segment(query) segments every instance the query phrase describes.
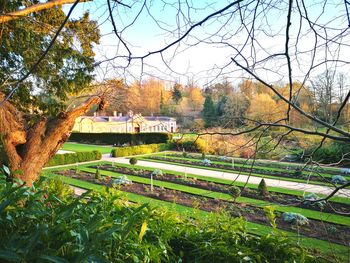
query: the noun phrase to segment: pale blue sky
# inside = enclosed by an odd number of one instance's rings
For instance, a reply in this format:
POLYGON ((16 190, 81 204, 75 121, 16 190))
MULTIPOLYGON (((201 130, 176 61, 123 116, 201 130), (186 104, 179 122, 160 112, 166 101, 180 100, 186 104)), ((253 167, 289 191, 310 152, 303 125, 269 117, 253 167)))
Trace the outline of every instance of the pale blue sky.
MULTIPOLYGON (((144 60, 144 65, 142 69, 140 60, 134 60, 126 73, 119 66, 123 66, 126 62, 121 59, 106 63, 96 71, 98 79, 126 76, 130 80, 144 76, 152 75, 162 78, 172 80, 179 80, 183 83, 192 80, 203 86, 217 77, 220 82, 225 76, 235 82, 239 81, 243 75, 233 64, 221 71, 219 68, 230 63, 231 57, 237 54, 235 48, 240 49, 246 41, 248 34, 244 28, 237 34, 237 30, 242 29, 238 14, 233 18, 226 12, 222 16, 207 22, 201 27, 196 28, 181 44, 170 49, 163 53, 163 59, 167 61, 167 65, 165 65, 160 55, 153 55, 144 60), (232 47, 218 43, 214 42, 228 42, 232 47), (175 73, 170 70, 167 66, 168 64, 175 73), (212 43, 205 43, 208 39, 212 43), (189 45, 196 45, 189 49, 189 45)), ((192 23, 200 20, 209 14, 227 5, 230 1, 202 1, 198 0, 186 1, 195 8, 189 10, 185 4, 186 0, 178 1, 169 1, 156 0, 146 2, 150 12, 154 15, 154 19, 148 14, 148 10, 144 8, 134 25, 124 31, 122 37, 128 44, 134 56, 141 56, 165 46, 173 41, 188 29, 187 21, 190 17, 192 23), (182 2, 181 9, 182 13, 178 11, 178 2, 182 2), (175 2, 173 5, 163 3, 175 2), (158 25, 154 20, 158 20, 158 25)), ((254 38, 259 40, 253 48, 249 41, 242 52, 251 64, 255 62, 251 55, 260 60, 273 53, 284 52, 286 12, 275 11, 268 13, 267 20, 261 11, 257 13, 256 25, 263 24, 265 29, 255 33, 254 38), (268 36, 269 31, 273 31, 273 36, 268 36)), ((90 10, 92 18, 98 20, 101 24, 100 29, 102 34, 101 45, 96 48, 97 60, 112 58, 117 55, 127 55, 126 49, 122 47, 113 33, 111 23, 107 20, 108 14, 106 1, 96 1, 79 4, 73 15, 77 16, 85 10, 90 10)), ((291 31, 293 35, 290 40, 291 54, 301 51, 305 53, 294 61, 292 56, 293 73, 296 79, 302 79, 309 67, 312 55, 309 51, 315 43, 312 32, 307 30, 307 24, 304 20, 302 24, 304 28, 297 49, 295 47, 296 31, 299 27, 299 18, 293 16, 291 31)), ((306 1, 309 6, 308 15, 315 21, 322 22, 334 17, 333 27, 340 25, 348 22, 344 20, 345 8, 344 4, 337 1, 328 1, 324 15, 316 20, 322 9, 322 5, 316 5, 311 1, 306 1)), ((284 57, 279 59, 269 60, 259 65, 255 70, 265 79, 269 81, 286 81, 287 70, 284 57)), ((120 6, 114 10, 114 17, 119 31, 132 21, 141 8, 142 1, 125 0, 124 3, 131 5, 131 9, 120 6)), ((342 57, 350 51, 343 49, 337 52, 335 45, 329 48, 327 56, 335 56, 342 57)), ((315 60, 324 61, 325 54, 321 50, 315 55, 315 60)), ((280 2, 278 8, 286 10, 285 5, 280 2)), ((346 42, 350 39, 347 36, 340 41, 346 42)), ((229 11, 234 11, 238 7, 233 7, 229 11)), ((322 38, 318 38, 319 43, 322 44, 322 38)), ((251 2, 256 1, 244 1, 243 4, 251 2)), ((294 12, 298 8, 295 3, 294 12)), ((323 1, 313 1, 318 4, 323 1)), ((248 31, 251 24, 247 24, 248 31)), ((314 73, 321 72, 323 68, 314 73)), ((244 63, 244 59, 239 61, 244 63)), ((332 33, 336 34, 336 30, 332 33)))

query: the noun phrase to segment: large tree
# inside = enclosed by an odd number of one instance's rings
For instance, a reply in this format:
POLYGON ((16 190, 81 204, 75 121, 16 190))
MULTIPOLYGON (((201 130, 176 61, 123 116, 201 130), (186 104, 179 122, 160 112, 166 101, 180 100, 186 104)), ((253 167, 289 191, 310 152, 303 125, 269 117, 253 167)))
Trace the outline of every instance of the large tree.
MULTIPOLYGON (((0 129, 3 155, 4 162, 8 163, 14 175, 20 178, 29 185, 37 178, 42 168, 50 159, 67 139, 74 124, 75 118, 84 113, 94 104, 99 104, 103 101, 100 96, 89 97, 83 105, 67 107, 65 103, 71 94, 76 94, 89 85, 93 78, 93 67, 94 59, 93 44, 99 42, 99 32, 96 22, 90 20, 88 13, 83 14, 80 19, 68 19, 71 12, 77 3, 76 1, 67 16, 59 6, 32 13, 24 17, 20 16, 8 21, 3 21, 0 39, 0 129)), ((12 14, 39 4, 36 0, 28 1, 9 1, 1 4, 2 13, 12 14)))

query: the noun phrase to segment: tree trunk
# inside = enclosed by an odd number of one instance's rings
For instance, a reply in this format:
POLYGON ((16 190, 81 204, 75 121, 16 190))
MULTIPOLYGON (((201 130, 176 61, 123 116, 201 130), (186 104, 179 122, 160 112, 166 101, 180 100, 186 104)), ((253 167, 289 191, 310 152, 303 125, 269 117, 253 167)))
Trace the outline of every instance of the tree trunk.
MULTIPOLYGON (((19 178, 29 186, 39 178, 41 170, 44 166, 54 155, 68 138, 74 125, 75 119, 88 111, 92 105, 99 104, 103 101, 100 97, 96 96, 90 98, 82 105, 68 112, 61 113, 55 118, 49 120, 42 116, 33 126, 29 127, 24 115, 13 106, 10 102, 6 101, 0 106, 0 127, 1 139, 5 156, 13 177, 19 178)), ((4 94, 0 94, 0 99, 4 100, 4 94)))

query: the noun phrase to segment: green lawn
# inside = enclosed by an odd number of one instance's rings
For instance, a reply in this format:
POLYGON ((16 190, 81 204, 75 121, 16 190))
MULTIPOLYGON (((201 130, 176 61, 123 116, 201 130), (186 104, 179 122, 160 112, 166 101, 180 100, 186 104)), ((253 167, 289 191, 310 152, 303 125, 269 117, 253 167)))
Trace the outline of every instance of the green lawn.
MULTIPOLYGON (((147 158, 147 156, 141 156, 137 159, 141 160, 153 162, 164 163, 169 164, 180 165, 184 167, 190 167, 209 170, 225 172, 234 173, 238 173, 238 171, 230 170, 231 169, 216 168, 208 166, 204 166, 193 164, 183 164, 178 162, 177 163, 175 159, 174 162, 160 160, 150 159, 152 158, 147 158)), ((306 179, 298 179, 283 177, 274 176, 270 175, 264 175, 256 173, 252 173, 249 175, 253 176, 265 178, 275 179, 295 182, 306 183, 306 179)), ((332 184, 326 183, 313 181, 309 181, 309 184, 322 185, 326 185, 330 186, 332 184)), ((240 172, 241 175, 247 175, 250 173, 246 172, 240 172)))
MULTIPOLYGON (((346 260, 349 252, 349 248, 341 245, 330 243, 325 241, 306 237, 302 236, 298 239, 300 239, 300 244, 309 249, 315 249, 319 250, 323 253, 330 255, 336 255, 346 260)), ((157 200, 139 195, 136 194, 126 193, 127 198, 131 201, 137 203, 149 203, 153 205, 160 206, 165 206, 176 210, 181 213, 185 213, 192 217, 199 218, 207 216, 211 213, 172 203, 164 201, 157 200)), ((95 190, 100 191, 105 188, 102 186, 74 179, 61 176, 62 180, 71 185, 79 187, 90 190, 95 190)), ((261 235, 269 233, 273 230, 271 227, 254 223, 247 222, 248 229, 250 233, 261 235)), ((297 241, 297 238, 293 232, 285 231, 280 231, 292 239, 297 241)), ((47 173, 43 176, 50 177, 54 175, 47 173)))
POLYGON ((61 149, 64 150, 78 152, 84 152, 96 150, 100 151, 103 154, 110 153, 113 148, 113 147, 97 145, 85 144, 78 143, 74 143, 66 142, 62 147, 61 149))
MULTIPOLYGON (((252 168, 258 172, 260 171, 258 170, 270 172, 268 171, 275 172, 289 174, 293 174, 294 172, 295 171, 288 170, 281 168, 271 166, 273 165, 268 166, 256 165, 252 168)), ((200 164, 202 163, 202 159, 200 157, 196 158, 186 158, 172 155, 168 155, 164 153, 158 153, 155 155, 168 158, 176 161, 177 160, 182 160, 189 161, 200 164)), ((217 164, 226 166, 231 169, 232 165, 232 164, 228 162, 220 161, 211 161, 212 164, 217 164)), ((251 164, 247 164, 235 163, 234 166, 237 167, 250 169, 251 168, 251 164)), ((330 178, 334 175, 318 172, 320 173, 312 173, 312 175, 317 176, 322 176, 326 178, 330 178)), ((312 172, 308 171, 305 171, 302 173, 305 177, 307 176, 312 172)), ((350 176, 347 175, 343 175, 345 178, 350 179, 350 176)), ((149 155, 147 156, 151 156, 153 155, 149 155)))

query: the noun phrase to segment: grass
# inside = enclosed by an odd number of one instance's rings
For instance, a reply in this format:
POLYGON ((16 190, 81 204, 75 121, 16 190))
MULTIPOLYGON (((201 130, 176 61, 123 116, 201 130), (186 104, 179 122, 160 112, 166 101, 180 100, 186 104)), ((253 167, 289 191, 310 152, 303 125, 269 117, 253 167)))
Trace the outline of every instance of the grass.
MULTIPOLYGON (((300 244, 307 248, 311 250, 314 249, 320 250, 321 252, 326 254, 337 255, 344 260, 348 259, 349 248, 348 247, 337 244, 330 243, 325 241, 307 237, 301 236, 299 238, 295 237, 295 233, 287 231, 279 231, 282 233, 290 237, 291 239, 296 241, 300 239, 300 244)), ((133 202, 138 203, 149 203, 153 205, 160 206, 164 206, 173 209, 177 211, 199 219, 206 216, 208 216, 212 213, 208 212, 199 210, 169 202, 157 200, 140 195, 128 193, 125 193, 128 199, 133 202)), ((106 187, 98 185, 71 178, 60 176, 63 181, 71 185, 89 190, 94 190, 101 191, 106 187)), ((250 233, 260 235, 264 235, 269 233, 273 230, 271 227, 254 223, 247 222, 247 227, 250 233)), ((54 175, 47 173, 43 176, 50 177, 54 175)))
MULTIPOLYGON (((350 221, 348 217, 334 214, 324 213, 317 211, 301 208, 290 206, 280 206, 273 203, 268 202, 251 198, 244 197, 240 197, 235 200, 239 203, 244 203, 252 205, 258 207, 271 206, 275 207, 276 211, 283 212, 293 212, 302 214, 307 217, 311 219, 321 220, 337 224, 345 225, 350 227, 350 221)), ((232 197, 228 194, 218 192, 210 191, 204 189, 168 182, 160 181, 153 179, 153 185, 192 194, 209 198, 213 198, 227 201, 231 201, 232 197)), ((127 175, 129 179, 135 182, 150 185, 150 179, 142 177, 127 175)), ((124 174, 104 170, 100 169, 101 175, 110 176, 116 178, 124 174)), ((81 170, 87 172, 94 173, 97 169, 82 167, 81 170)))
MULTIPOLYGON (((141 156, 137 158, 140 160, 162 163, 178 165, 179 164, 184 167, 190 167, 209 170, 225 172, 233 173, 238 172, 233 170, 220 168, 216 168, 208 166, 203 166, 192 164, 188 164, 176 163, 176 161, 172 162, 168 161, 158 160, 147 158, 147 156, 141 156)), ((250 173, 251 176, 254 176, 264 178, 276 179, 281 180, 301 183, 305 183, 307 181, 304 179, 298 179, 283 177, 274 176, 270 175, 265 175, 254 173, 250 173)), ((327 183, 311 181, 309 181, 309 184, 320 185, 330 186, 331 184, 327 183)), ((249 175, 249 173, 247 172, 239 172, 239 174, 244 175, 249 175)))
POLYGON ((61 149, 64 150, 76 152, 86 152, 96 150, 100 151, 103 154, 110 153, 113 148, 113 147, 97 145, 85 144, 78 143, 74 143, 66 142, 62 147, 61 149))
MULTIPOLYGON (((257 170, 276 172, 289 174, 293 175, 293 171, 275 167, 258 166, 254 166, 253 169, 259 171, 257 170)), ((187 158, 169 155, 163 154, 159 154, 158 152, 157 156, 159 156, 177 160, 182 160, 191 161, 197 163, 201 163, 202 161, 200 157, 198 158, 187 158)), ((229 167, 233 166, 232 165, 231 163, 222 161, 211 161, 211 163, 216 164, 223 165, 229 167)), ((250 169, 252 165, 248 164, 245 164, 235 163, 234 166, 237 167, 250 169)), ((315 173, 315 175, 320 176, 327 178, 331 178, 333 175, 321 172, 317 173, 315 173)), ((302 173, 306 178, 310 173, 310 171, 305 171, 302 173)), ((349 179, 350 177, 346 175, 342 175, 346 178, 349 179)))

